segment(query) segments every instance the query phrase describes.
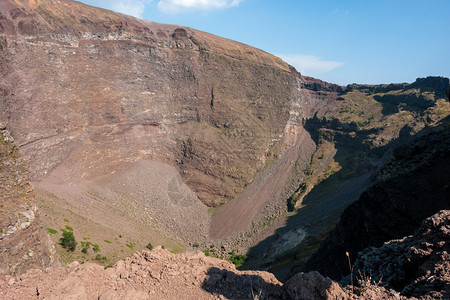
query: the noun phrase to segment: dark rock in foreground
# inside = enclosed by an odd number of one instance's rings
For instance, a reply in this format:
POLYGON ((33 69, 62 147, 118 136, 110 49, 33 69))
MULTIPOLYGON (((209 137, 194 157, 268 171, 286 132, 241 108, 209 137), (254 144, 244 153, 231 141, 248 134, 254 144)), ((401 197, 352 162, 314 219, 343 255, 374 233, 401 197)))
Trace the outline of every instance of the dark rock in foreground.
POLYGON ((413 236, 406 237, 400 240, 391 241, 378 248, 370 247, 359 254, 354 266, 355 272, 354 277, 356 278, 362 274, 371 275, 373 281, 377 282, 381 281, 383 285, 400 291, 403 295, 416 297, 427 296, 433 299, 450 299, 450 210, 444 210, 425 220, 413 236))
POLYGON ((369 246, 380 247, 384 242, 394 239, 398 239, 414 233, 424 219, 436 213, 441 210, 450 208, 450 189, 449 185, 450 169, 450 134, 448 117, 437 127, 422 131, 409 145, 397 148, 390 162, 383 167, 373 181, 372 186, 361 195, 360 199, 345 210, 338 225, 321 247, 308 263, 307 270, 316 270, 333 279, 338 280, 349 274, 348 261, 345 253, 349 251, 352 261, 356 258, 356 254, 369 246))

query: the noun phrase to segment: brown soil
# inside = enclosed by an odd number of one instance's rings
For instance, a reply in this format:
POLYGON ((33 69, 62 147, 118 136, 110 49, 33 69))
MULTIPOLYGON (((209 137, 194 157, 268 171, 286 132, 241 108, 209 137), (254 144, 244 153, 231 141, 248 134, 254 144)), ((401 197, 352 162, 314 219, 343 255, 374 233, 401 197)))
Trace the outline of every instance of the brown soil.
POLYGON ((299 156, 310 157, 315 148, 315 146, 308 133, 301 127, 297 134, 294 147, 290 148, 276 163, 271 166, 237 197, 221 207, 213 214, 211 223, 210 234, 211 238, 216 239, 228 236, 236 233, 248 231, 254 219, 255 215, 271 201, 279 201, 281 191, 283 186, 287 185, 291 179, 291 173, 299 156))
POLYGON ((81 264, 75 262, 63 268, 52 268, 45 271, 31 270, 18 277, 0 276, 0 299, 143 299, 266 299, 270 300, 293 299, 339 299, 343 300, 372 299, 406 300, 406 298, 393 291, 386 290, 381 287, 369 286, 364 289, 357 288, 344 290, 336 283, 316 272, 300 273, 283 285, 270 273, 258 271, 239 271, 229 262, 205 256, 200 252, 174 255, 160 248, 144 251, 117 263, 114 267, 105 269, 101 266, 90 263, 81 264))
POLYGON ((44 272, 36 270, 32 270, 19 277, 0 276, 0 298, 5 299, 222 299, 226 298, 241 299, 252 299, 252 293, 256 295, 263 293, 270 299, 279 299, 282 293, 281 284, 270 273, 251 271, 237 271, 232 263, 204 256, 201 252, 174 255, 165 250, 158 248, 150 252, 144 251, 117 263, 114 267, 105 269, 101 266, 90 263, 80 264, 76 261, 64 268, 56 269, 50 269, 44 272))
MULTIPOLYGON (((141 161, 130 165, 130 168, 114 175, 105 176, 91 181, 83 180, 64 182, 64 167, 57 167, 45 180, 36 183, 38 199, 41 199, 40 208, 45 226, 59 232, 51 236, 56 244, 59 240, 62 230, 68 226, 73 230, 76 240, 100 245, 100 255, 107 257, 103 264, 108 265, 133 254, 137 250, 145 249, 149 242, 153 245, 164 245, 167 249, 178 252, 184 251, 187 242, 194 243, 202 242, 206 238, 209 221, 209 216, 206 208, 182 181, 179 174, 174 167, 162 163, 149 161, 141 161), (129 186, 133 186, 134 193, 130 193, 129 186)), ((93 260, 98 253, 90 252, 82 255, 80 247, 68 257, 66 251, 59 247, 60 253, 66 261, 78 260, 83 261, 93 260)))

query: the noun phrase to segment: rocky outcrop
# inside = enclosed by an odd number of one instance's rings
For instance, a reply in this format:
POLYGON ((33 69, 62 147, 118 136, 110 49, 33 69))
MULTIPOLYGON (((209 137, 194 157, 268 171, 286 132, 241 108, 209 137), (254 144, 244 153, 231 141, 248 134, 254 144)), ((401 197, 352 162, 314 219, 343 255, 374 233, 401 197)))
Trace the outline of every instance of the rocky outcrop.
POLYGON ((46 273, 35 270, 31 270, 19 277, 0 276, 0 298, 5 299, 32 299, 37 297, 43 299, 54 297, 85 299, 123 299, 222 299, 226 298, 239 299, 249 299, 254 294, 266 293, 267 299, 280 299, 283 291, 281 285, 272 274, 255 271, 239 271, 229 262, 205 256, 202 252, 190 253, 175 255, 166 250, 159 248, 150 251, 144 251, 117 263, 114 267, 106 269, 101 266, 90 263, 80 264, 76 261, 65 268, 51 268, 46 273))
POLYGON ((299 273, 287 281, 285 285, 286 290, 287 294, 290 299, 344 299, 347 295, 337 283, 328 278, 324 277, 317 272, 311 272, 309 273, 299 273))
POLYGON ((24 160, 20 154, 9 132, 3 124, 0 124, 0 223, 0 274, 4 274, 15 275, 20 274, 32 268, 38 268, 45 269, 54 264, 56 258, 52 244, 46 233, 41 228, 37 206, 34 195, 34 191, 28 180, 28 169, 24 160))
POLYGON ((184 180, 207 206, 217 206, 236 196, 265 164, 265 152, 283 135, 290 116, 291 104, 297 97, 297 81, 283 61, 258 49, 189 28, 143 21, 128 16, 66 0, 62 1, 9 1, 4 1, 0 7, 1 61, 1 84, 0 120, 8 121, 13 135, 25 157, 29 160, 32 180, 43 181, 55 167, 63 165, 68 170, 61 181, 73 181, 79 177, 91 179, 128 168, 130 162, 144 159, 160 161, 177 166, 184 180))
POLYGON ((356 91, 354 90, 364 91, 372 93, 386 93, 401 90, 416 89, 424 91, 433 92, 438 92, 438 97, 444 97, 445 92, 448 87, 450 82, 449 78, 434 76, 429 76, 425 78, 417 78, 415 82, 411 83, 396 83, 375 85, 355 84, 350 84, 345 87, 345 92, 356 91))
POLYGON ((448 117, 436 127, 425 130, 412 140, 409 145, 400 147, 395 150, 392 159, 378 173, 369 189, 361 195, 360 199, 345 210, 338 225, 308 263, 308 268, 319 271, 327 276, 338 280, 349 273, 347 266, 348 262, 345 253, 349 252, 353 262, 357 253, 369 246, 379 247, 386 241, 400 238, 413 233, 424 219, 443 209, 450 209, 450 192, 448 182, 450 174, 450 150, 448 142, 450 138, 448 117))
POLYGON ((448 299, 450 295, 450 246, 450 211, 444 210, 425 220, 413 236, 406 237, 402 239, 390 241, 378 248, 370 247, 359 253, 354 265, 354 277, 357 278, 364 274, 371 277, 374 282, 378 282, 387 287, 400 291, 403 295, 417 297, 428 297, 434 299, 448 299))
POLYGON ((44 272, 37 270, 31 270, 18 277, 0 276, 0 298, 5 299, 46 299, 56 297, 68 299, 98 299, 181 299, 239 299, 291 299, 295 300, 306 299, 340 299, 344 300, 357 299, 408 299, 395 292, 383 289, 385 288, 344 290, 336 283, 316 272, 298 274, 284 285, 280 282, 270 273, 258 271, 239 271, 229 262, 205 256, 200 252, 175 255, 160 248, 149 251, 143 251, 123 261, 119 261, 115 266, 105 269, 98 265, 90 263, 81 264, 75 262, 64 268, 52 268, 44 272))

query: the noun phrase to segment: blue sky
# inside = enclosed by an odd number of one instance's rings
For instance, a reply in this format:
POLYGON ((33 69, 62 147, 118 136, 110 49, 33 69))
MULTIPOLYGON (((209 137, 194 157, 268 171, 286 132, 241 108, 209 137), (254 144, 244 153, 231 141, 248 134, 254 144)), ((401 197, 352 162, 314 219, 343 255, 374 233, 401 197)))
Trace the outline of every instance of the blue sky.
POLYGON ((424 77, 432 75, 450 77, 450 0, 261 0, 82 0, 81 2, 118 11, 151 21, 187 26, 248 44, 278 56, 297 68, 300 73, 334 83, 345 85, 351 83, 371 83, 412 82, 418 77, 424 77))

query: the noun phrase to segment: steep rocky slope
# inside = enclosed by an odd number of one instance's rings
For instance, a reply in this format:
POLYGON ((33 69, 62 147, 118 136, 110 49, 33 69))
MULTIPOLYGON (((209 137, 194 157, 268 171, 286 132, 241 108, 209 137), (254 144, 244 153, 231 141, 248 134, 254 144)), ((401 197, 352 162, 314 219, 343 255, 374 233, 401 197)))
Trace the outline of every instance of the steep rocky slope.
MULTIPOLYGON (((294 211, 274 220, 274 214, 268 214, 257 230, 265 230, 266 239, 251 248, 247 268, 269 269, 280 278, 287 278, 292 265, 303 266, 308 257, 317 250, 320 244, 339 220, 346 207, 358 199, 371 183, 371 179, 390 156, 392 149, 405 144, 415 135, 428 127, 432 127, 449 113, 449 102, 445 93, 448 89, 449 78, 431 77, 420 79, 411 84, 374 85, 351 85, 344 88, 314 79, 302 77, 301 105, 307 111, 309 106, 312 112, 304 121, 304 126, 315 143, 316 147, 304 172, 304 176, 288 199, 288 206, 294 211), (382 99, 393 97, 401 104, 387 103, 382 99), (413 101, 418 98, 429 103, 419 106, 413 101)), ((340 269, 341 263, 346 263, 345 252, 349 250, 350 239, 341 251, 344 255, 340 260, 328 259, 329 265, 336 264, 336 269, 340 269)), ((445 140, 445 136, 437 132, 436 138, 445 140)), ((329 248, 330 257, 334 255, 334 249, 329 248)), ((420 222, 436 210, 416 221, 420 222)), ((363 228, 362 223, 354 226, 363 228)), ((420 223, 415 223, 414 231, 420 223)), ((389 236, 381 242, 388 241, 389 236)))
POLYGON ((156 160, 177 165, 184 179, 206 205, 215 206, 235 196, 254 176, 258 166, 264 163, 264 153, 283 133, 289 117, 290 103, 295 99, 296 81, 283 61, 273 56, 248 46, 188 28, 149 22, 91 7, 72 1, 2 1, 2 37, 2 120, 7 121, 25 157, 33 161, 31 172, 33 180, 41 180, 58 165, 65 164, 67 171, 62 178, 72 181, 78 177, 90 179, 126 168, 129 162, 140 160, 156 160))
POLYGON ((445 118, 438 126, 421 131, 408 145, 399 146, 394 152, 392 159, 379 171, 370 188, 361 195, 360 199, 345 210, 338 225, 318 251, 311 259, 308 264, 309 269, 318 270, 325 275, 338 280, 349 272, 343 267, 347 264, 345 253, 349 252, 353 261, 357 253, 369 246, 379 247, 388 240, 401 238, 414 232, 423 220, 440 210, 450 208, 450 192, 448 182, 450 166, 450 142, 449 118, 445 118))
POLYGON ((16 275, 22 273, 31 268, 47 268, 58 263, 52 243, 45 231, 41 229, 40 218, 33 189, 28 180, 28 169, 25 162, 19 152, 12 137, 3 124, 0 124, 0 263, 0 274, 5 274, 16 275))
MULTIPOLYGON (((149 22, 67 0, 5 0, 0 3, 0 120, 6 123, 28 163, 42 213, 44 226, 59 232, 70 227, 78 240, 99 246, 108 266, 150 243, 164 245, 175 253, 190 248, 214 249, 215 255, 228 255, 233 249, 242 254, 258 243, 250 253, 249 266, 255 268, 285 269, 292 259, 303 261, 314 251, 348 205, 355 201, 370 184, 370 178, 385 161, 391 149, 407 140, 409 136, 447 116, 450 109, 445 93, 449 85, 448 78, 430 77, 408 84, 339 86, 304 76, 278 58, 255 48, 186 27, 149 22)), ((95 254, 86 255, 78 249, 64 260, 95 260, 95 254)))
MULTIPOLYGON (((64 219, 88 222, 94 228, 107 224, 108 231, 121 234, 110 219, 100 221, 95 212, 112 208, 117 216, 128 216, 158 230, 184 244, 206 241, 209 231, 208 206, 217 206, 237 196, 274 161, 271 150, 276 145, 279 157, 293 144, 296 148, 289 161, 295 161, 298 150, 304 146, 311 153, 313 147, 310 138, 303 146, 296 133, 300 128, 300 108, 298 104, 298 79, 286 63, 276 57, 255 48, 185 27, 149 22, 67 0, 37 1, 2 1, 0 8, 1 58, 1 83, 0 120, 7 123, 21 151, 30 164, 30 174, 47 215, 53 215, 59 206, 76 216, 68 216, 59 211, 58 222, 49 220, 45 226, 65 228, 64 219), (157 174, 161 172, 172 176, 160 182, 157 174), (188 204, 177 197, 186 198, 180 192, 188 194, 188 204), (179 219, 177 211, 184 211, 185 219, 179 219), (119 188, 118 181, 128 184, 119 188)), ((254 215, 250 214, 246 222, 233 231, 248 230, 254 215)), ((255 205, 256 211, 265 206, 268 194, 255 205)), ((289 188, 280 196, 276 194, 278 202, 290 193, 289 188)), ((291 179, 286 176, 279 182, 282 187, 291 179)), ((141 239, 136 236, 130 236, 134 243, 141 239)))

